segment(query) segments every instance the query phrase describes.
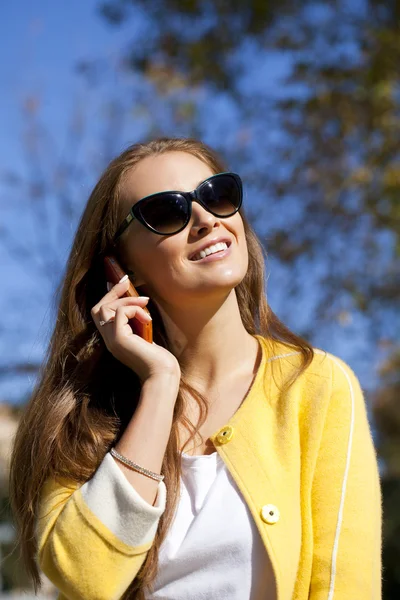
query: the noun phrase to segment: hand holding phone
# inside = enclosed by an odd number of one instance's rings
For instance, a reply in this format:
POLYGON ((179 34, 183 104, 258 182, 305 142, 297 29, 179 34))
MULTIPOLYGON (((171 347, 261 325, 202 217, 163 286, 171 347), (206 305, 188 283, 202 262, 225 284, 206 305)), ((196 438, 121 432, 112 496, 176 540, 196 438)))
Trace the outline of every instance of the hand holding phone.
MULTIPOLYGON (((117 260, 114 255, 109 255, 104 258, 104 267, 106 279, 114 285, 120 281, 126 274, 117 260)), ((152 322, 144 323, 135 318, 128 321, 134 333, 151 343, 153 342, 152 322)), ((136 297, 141 296, 131 282, 129 282, 129 287, 127 291, 124 295, 124 297, 136 297)), ((151 317, 150 313, 146 307, 143 307, 144 311, 151 317)))
POLYGON ((142 384, 151 379, 161 385, 167 375, 168 382, 175 381, 178 391, 181 374, 180 365, 174 354, 164 347, 152 341, 152 323, 148 312, 145 308, 149 298, 141 297, 128 279, 120 281, 126 274, 112 255, 105 260, 105 273, 108 281, 116 284, 91 309, 91 315, 100 333, 109 352, 118 360, 137 374, 142 384))

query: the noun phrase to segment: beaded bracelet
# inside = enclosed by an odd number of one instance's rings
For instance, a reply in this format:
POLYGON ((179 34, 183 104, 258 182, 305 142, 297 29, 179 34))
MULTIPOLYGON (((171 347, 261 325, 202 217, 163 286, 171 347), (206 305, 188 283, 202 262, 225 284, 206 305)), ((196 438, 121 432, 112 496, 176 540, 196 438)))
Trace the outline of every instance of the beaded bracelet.
POLYGON ((110 453, 111 455, 131 469, 151 478, 159 482, 164 480, 164 475, 160 475, 140 466, 137 464, 118 453, 114 448, 111 448, 110 453))

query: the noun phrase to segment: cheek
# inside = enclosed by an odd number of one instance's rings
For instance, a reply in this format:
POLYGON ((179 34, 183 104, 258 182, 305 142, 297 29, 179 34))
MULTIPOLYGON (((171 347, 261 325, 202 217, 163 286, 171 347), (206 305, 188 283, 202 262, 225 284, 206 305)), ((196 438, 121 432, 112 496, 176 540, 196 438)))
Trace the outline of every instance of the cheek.
POLYGON ((246 266, 246 271, 247 271, 249 260, 248 250, 246 240, 244 236, 243 237, 243 242, 242 247, 243 245, 242 251, 243 259, 246 266))
POLYGON ((156 247, 151 247, 143 248, 136 252, 134 263, 137 267, 138 271, 147 282, 157 290, 164 289, 170 285, 180 281, 184 270, 184 260, 182 257, 182 252, 176 252, 170 247, 159 245, 156 247))
POLYGON ((232 232, 234 232, 240 253, 243 258, 243 261, 248 265, 248 250, 243 221, 239 213, 238 213, 233 217, 234 221, 232 224, 232 232))

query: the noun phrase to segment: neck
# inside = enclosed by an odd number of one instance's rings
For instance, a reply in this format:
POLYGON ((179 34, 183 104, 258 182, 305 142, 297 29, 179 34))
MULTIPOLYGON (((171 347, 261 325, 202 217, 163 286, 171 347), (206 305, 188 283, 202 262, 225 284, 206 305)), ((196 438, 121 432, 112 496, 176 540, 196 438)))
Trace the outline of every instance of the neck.
POLYGON ((231 290, 228 296, 221 302, 212 306, 202 301, 197 304, 193 302, 187 303, 188 308, 164 306, 157 303, 170 341, 172 353, 178 358, 182 371, 190 384, 201 386, 204 390, 213 388, 213 386, 229 382, 232 378, 253 369, 259 352, 259 345, 257 339, 246 331, 241 318, 235 291, 231 290))

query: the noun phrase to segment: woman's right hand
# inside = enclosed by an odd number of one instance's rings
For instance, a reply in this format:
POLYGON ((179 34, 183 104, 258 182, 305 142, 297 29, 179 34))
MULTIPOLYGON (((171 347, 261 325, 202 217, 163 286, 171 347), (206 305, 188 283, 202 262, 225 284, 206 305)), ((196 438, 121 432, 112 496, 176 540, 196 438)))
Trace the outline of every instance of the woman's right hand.
POLYGON ((92 317, 104 340, 106 347, 117 359, 135 372, 139 377, 142 383, 151 378, 155 378, 166 374, 176 376, 179 382, 181 374, 179 363, 174 355, 163 347, 158 345, 154 342, 151 344, 134 333, 128 321, 134 317, 143 322, 148 322, 150 318, 143 308, 149 300, 144 297, 122 297, 129 288, 129 279, 114 285, 91 310, 92 317), (104 325, 100 326, 100 321, 106 321, 104 325))

